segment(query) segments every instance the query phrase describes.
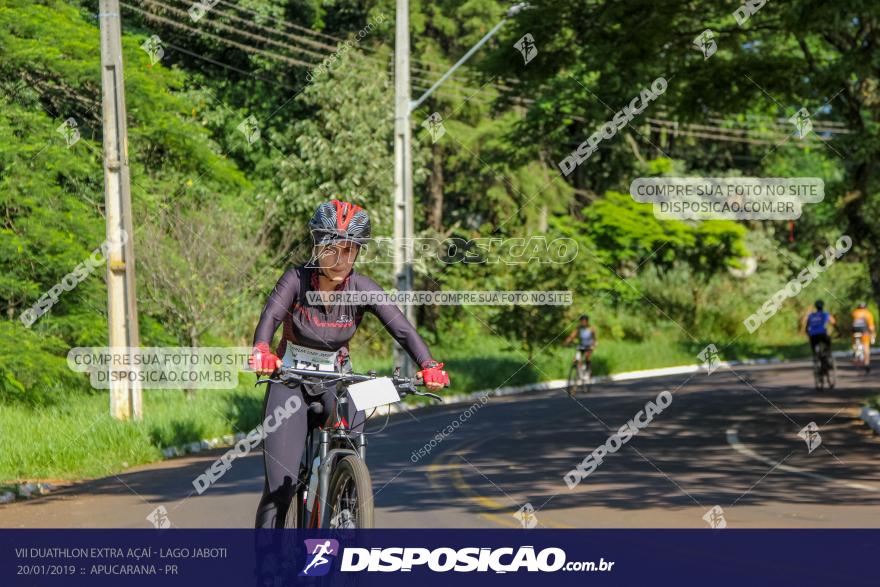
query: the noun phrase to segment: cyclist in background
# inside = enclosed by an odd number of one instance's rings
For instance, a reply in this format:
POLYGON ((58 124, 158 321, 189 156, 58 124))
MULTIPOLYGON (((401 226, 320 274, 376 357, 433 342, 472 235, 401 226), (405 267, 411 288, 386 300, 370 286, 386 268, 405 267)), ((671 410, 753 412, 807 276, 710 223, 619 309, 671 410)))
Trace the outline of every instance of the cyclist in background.
POLYGON ((875 329, 874 318, 872 314, 867 308, 866 302, 860 302, 857 307, 852 313, 852 329, 854 335, 861 335, 861 340, 864 350, 864 363, 865 373, 870 372, 870 345, 875 341, 875 329))
POLYGON ((590 325, 589 316, 583 313, 579 318, 580 324, 566 339, 564 344, 568 346, 576 337, 578 340, 578 347, 576 355, 576 361, 580 370, 582 361, 590 362, 591 356, 597 345, 597 337, 595 328, 590 325))
POLYGON ((836 326, 836 320, 834 316, 824 310, 824 302, 818 299, 815 303, 816 311, 809 314, 806 320, 806 332, 809 337, 812 352, 815 353, 819 350, 819 345, 824 343, 824 353, 822 357, 823 362, 827 362, 828 356, 831 351, 831 341, 828 331, 828 326, 836 326))

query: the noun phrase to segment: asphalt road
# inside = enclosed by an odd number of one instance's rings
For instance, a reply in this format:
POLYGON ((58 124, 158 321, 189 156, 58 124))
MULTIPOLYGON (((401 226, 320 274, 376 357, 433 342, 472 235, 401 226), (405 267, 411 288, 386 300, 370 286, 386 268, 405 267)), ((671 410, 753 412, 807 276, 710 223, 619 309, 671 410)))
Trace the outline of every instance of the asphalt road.
MULTIPOLYGON (((444 406, 393 417, 384 432, 370 438, 367 461, 372 473, 378 527, 521 527, 520 508, 530 503, 538 527, 558 528, 659 527, 708 527, 703 515, 718 505, 727 527, 880 527, 880 442, 858 418, 858 410, 866 396, 878 393, 880 378, 843 367, 837 390, 815 392, 807 362, 781 366, 744 368, 595 386, 591 394, 570 399, 561 390, 490 399, 463 416, 455 429, 420 458, 416 452, 466 411, 470 405, 444 406), (665 389, 672 392, 672 404, 572 490, 565 485, 562 476, 665 389), (811 451, 798 433, 813 421, 822 442, 811 451)), ((119 475, 79 484, 43 498, 0 507, 0 527, 152 527, 148 515, 161 505, 175 527, 251 527, 262 484, 262 456, 259 452, 235 461, 232 469, 202 495, 195 495, 191 481, 225 451, 217 450, 129 470, 119 475)), ((385 419, 370 424, 377 431, 385 419)))

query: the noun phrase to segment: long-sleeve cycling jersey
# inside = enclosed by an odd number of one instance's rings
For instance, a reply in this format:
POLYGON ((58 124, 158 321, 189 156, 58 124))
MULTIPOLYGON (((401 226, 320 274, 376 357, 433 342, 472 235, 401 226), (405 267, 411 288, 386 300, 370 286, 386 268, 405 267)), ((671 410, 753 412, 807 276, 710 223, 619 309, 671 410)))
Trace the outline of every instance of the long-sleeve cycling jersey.
MULTIPOLYGON (((407 352, 418 365, 422 366, 432 359, 428 348, 413 326, 396 306, 379 304, 374 305, 332 304, 326 309, 322 303, 310 304, 306 296, 307 291, 318 291, 318 276, 315 268, 300 266, 288 269, 279 280, 270 296, 262 313, 254 335, 254 344, 263 343, 270 344, 279 324, 284 324, 282 339, 276 351, 277 356, 283 356, 288 342, 318 350, 340 351, 340 357, 348 357, 348 344, 367 310, 377 316, 384 327, 407 352)), ((336 286, 336 291, 385 291, 370 278, 352 271, 341 284, 336 286)))

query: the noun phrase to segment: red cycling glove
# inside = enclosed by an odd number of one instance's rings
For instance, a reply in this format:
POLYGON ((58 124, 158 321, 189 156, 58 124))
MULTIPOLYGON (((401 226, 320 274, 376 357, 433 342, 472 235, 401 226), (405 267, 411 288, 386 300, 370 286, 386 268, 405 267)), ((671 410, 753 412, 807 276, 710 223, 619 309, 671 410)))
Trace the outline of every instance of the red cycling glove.
POLYGON ((272 372, 276 371, 278 358, 270 349, 268 344, 262 342, 255 345, 249 361, 250 368, 259 373, 272 372))
POLYGON ((445 363, 438 363, 431 361, 423 364, 423 369, 420 373, 424 382, 426 383, 438 383, 447 386, 451 383, 447 372, 443 368, 445 363))

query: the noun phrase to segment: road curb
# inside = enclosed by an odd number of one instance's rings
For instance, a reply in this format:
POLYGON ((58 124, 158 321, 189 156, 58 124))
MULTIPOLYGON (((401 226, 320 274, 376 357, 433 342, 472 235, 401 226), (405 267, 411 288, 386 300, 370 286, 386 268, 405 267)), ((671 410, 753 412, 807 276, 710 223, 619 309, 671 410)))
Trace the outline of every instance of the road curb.
MULTIPOLYGON (((455 394, 443 396, 442 405, 450 405, 470 402, 483 397, 500 397, 538 391, 563 388, 568 384, 566 379, 556 379, 545 382, 489 389, 463 394, 455 394)), ((701 364, 691 364, 660 368, 632 371, 594 377, 593 383, 603 383, 621 381, 628 381, 702 372, 709 373, 710 369, 701 364)), ((780 359, 776 358, 760 359, 748 359, 733 361, 720 361, 711 369, 712 373, 719 369, 740 366, 783 364, 811 359, 809 356, 795 359, 780 359)), ((377 414, 400 413, 419 409, 435 404, 390 404, 377 409, 377 414)), ((845 358, 851 355, 848 351, 834 351, 833 356, 837 358, 845 358)), ((872 349, 872 356, 880 353, 880 349, 872 349)))
MULTIPOLYGON (((562 388, 568 383, 566 379, 556 379, 548 381, 517 386, 509 386, 466 393, 443 396, 442 405, 451 405, 477 402, 486 397, 501 397, 562 388)), ((673 375, 706 372, 711 372, 706 366, 699 364, 693 364, 626 372, 592 378, 594 383, 602 383, 656 378, 673 375)), ((232 446, 246 437, 246 433, 236 433, 176 446, 164 447, 160 449, 164 460, 189 454, 196 454, 208 450, 232 446)), ((809 359, 805 357, 800 359, 747 359, 739 361, 719 361, 711 371, 738 366, 780 364, 809 359)), ((399 403, 378 407, 375 414, 382 415, 416 411, 436 404, 406 404, 399 403)), ((861 418, 880 435, 880 412, 864 406, 861 418)), ((8 492, 0 494, 0 504, 33 497, 33 492, 27 491, 32 484, 23 484, 27 488, 19 494, 8 492)), ((38 487, 38 496, 46 495, 53 487, 38 487)), ((848 351, 837 351, 832 354, 841 358, 849 356, 848 351)), ((872 349, 872 355, 880 353, 880 349, 872 349)))

